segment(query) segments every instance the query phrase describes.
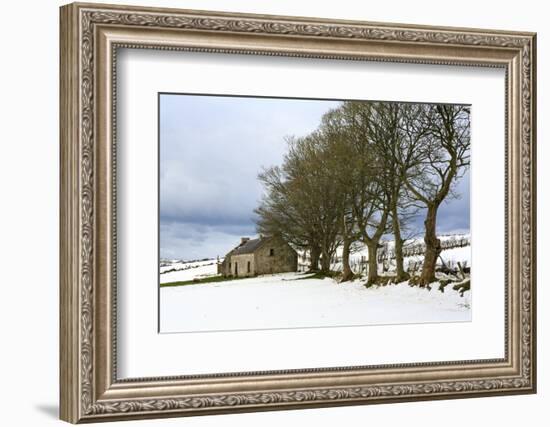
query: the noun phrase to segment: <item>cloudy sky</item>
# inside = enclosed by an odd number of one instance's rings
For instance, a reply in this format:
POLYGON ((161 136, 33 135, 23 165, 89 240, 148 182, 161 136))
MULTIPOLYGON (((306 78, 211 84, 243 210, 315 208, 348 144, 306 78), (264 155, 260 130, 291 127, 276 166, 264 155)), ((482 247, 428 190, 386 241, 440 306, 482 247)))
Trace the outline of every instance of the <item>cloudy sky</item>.
MULTIPOLYGON (((261 197, 262 189, 256 178, 262 168, 281 163, 286 147, 284 137, 288 135, 305 136, 319 125, 321 115, 340 104, 336 101, 328 101, 161 94, 160 105, 160 258, 196 259, 222 256, 238 243, 241 236, 255 236, 253 213, 261 197)), ((469 230, 469 180, 467 175, 458 186, 462 197, 445 204, 438 215, 439 232, 469 230)), ((420 217, 417 222, 421 227, 422 221, 420 217)))

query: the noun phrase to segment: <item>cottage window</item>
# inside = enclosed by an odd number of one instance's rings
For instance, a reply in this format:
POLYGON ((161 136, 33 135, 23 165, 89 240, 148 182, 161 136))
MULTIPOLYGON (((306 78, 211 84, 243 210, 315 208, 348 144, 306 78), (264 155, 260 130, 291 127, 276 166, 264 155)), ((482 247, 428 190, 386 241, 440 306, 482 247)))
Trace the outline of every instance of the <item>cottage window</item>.
POLYGON ((249 260, 247 263, 247 273, 250 273, 251 271, 251 263, 249 260))
POLYGON ((274 250, 272 247, 269 252, 269 256, 274 256, 274 250))

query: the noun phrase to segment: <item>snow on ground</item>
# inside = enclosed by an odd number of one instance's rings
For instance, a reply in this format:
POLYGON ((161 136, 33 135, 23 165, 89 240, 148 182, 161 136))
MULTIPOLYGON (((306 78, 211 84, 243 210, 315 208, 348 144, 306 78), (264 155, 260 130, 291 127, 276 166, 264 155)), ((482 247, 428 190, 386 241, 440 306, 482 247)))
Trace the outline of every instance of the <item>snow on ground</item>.
MULTIPOLYGON (((410 287, 405 283, 380 287, 365 288, 359 280, 340 284, 332 279, 311 279, 295 280, 305 275, 298 273, 283 273, 224 282, 196 284, 174 287, 162 287, 160 291, 160 332, 181 332, 227 330, 290 328, 439 322, 462 322, 471 320, 470 292, 466 292, 463 297, 449 287, 443 294, 435 287, 430 291, 424 288, 410 287)), ((208 274, 212 266, 202 266, 200 270, 208 274)), ((181 274, 176 280, 183 280, 184 272, 166 274, 181 274)), ((191 274, 189 269, 185 274, 191 274)))
POLYGON ((217 260, 215 259, 201 261, 191 262, 176 261, 167 266, 161 266, 160 283, 165 283, 192 280, 196 278, 203 278, 217 274, 217 260), (169 270, 177 270, 175 271, 166 272, 169 270))
MULTIPOLYGON (((463 297, 449 285, 443 294, 434 286, 431 291, 418 287, 411 287, 404 283, 382 287, 365 288, 360 280, 341 284, 331 279, 296 279, 306 277, 301 273, 284 273, 223 282, 194 284, 175 287, 162 287, 160 291, 160 310, 161 332, 182 332, 228 330, 290 328, 440 322, 458 322, 471 320, 471 291, 466 291, 463 297)), ((167 283, 209 277, 217 275, 217 259, 185 262, 179 260, 163 261, 161 265, 160 283, 167 283)), ((471 247, 467 246, 442 251, 441 256, 447 265, 454 268, 458 262, 470 267, 471 247)), ((365 248, 360 248, 351 255, 352 268, 362 270, 368 254, 365 248)), ((405 257, 405 267, 422 260, 422 255, 405 257)), ((341 270, 341 261, 330 266, 334 270, 341 270)), ((443 240, 459 236, 439 236, 443 240)), ((407 242, 414 245, 422 240, 407 242)), ((394 242, 385 242, 389 247, 394 242)))

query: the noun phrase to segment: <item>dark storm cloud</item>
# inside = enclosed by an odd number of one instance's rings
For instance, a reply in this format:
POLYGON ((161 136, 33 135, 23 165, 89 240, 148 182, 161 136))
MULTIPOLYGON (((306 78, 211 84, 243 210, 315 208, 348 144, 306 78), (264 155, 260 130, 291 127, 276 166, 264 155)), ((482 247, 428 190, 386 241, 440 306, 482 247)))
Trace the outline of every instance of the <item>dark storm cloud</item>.
POLYGON ((256 177, 262 168, 281 163, 286 147, 284 137, 288 135, 304 135, 316 128, 322 115, 328 110, 337 106, 339 102, 181 95, 161 95, 160 110, 160 213, 161 228, 160 243, 162 257, 192 258, 221 255, 236 244, 240 236, 255 235, 253 211, 257 206, 263 190, 256 177))
POLYGON ((470 175, 468 171, 456 184, 454 194, 455 192, 456 197, 449 197, 441 206, 438 213, 438 232, 443 233, 447 233, 459 230, 469 231, 470 227, 470 175))

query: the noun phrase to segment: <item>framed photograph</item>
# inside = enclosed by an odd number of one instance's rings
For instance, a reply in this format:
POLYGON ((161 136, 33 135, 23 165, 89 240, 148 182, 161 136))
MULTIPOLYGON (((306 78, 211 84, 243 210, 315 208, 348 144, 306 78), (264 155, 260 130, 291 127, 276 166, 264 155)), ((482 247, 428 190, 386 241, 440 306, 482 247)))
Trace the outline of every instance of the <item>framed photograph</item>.
POLYGON ((222 413, 530 393, 536 392, 536 131, 535 127, 536 37, 533 33, 375 23, 76 3, 61 7, 61 213, 60 354, 61 418, 72 423, 222 413))

